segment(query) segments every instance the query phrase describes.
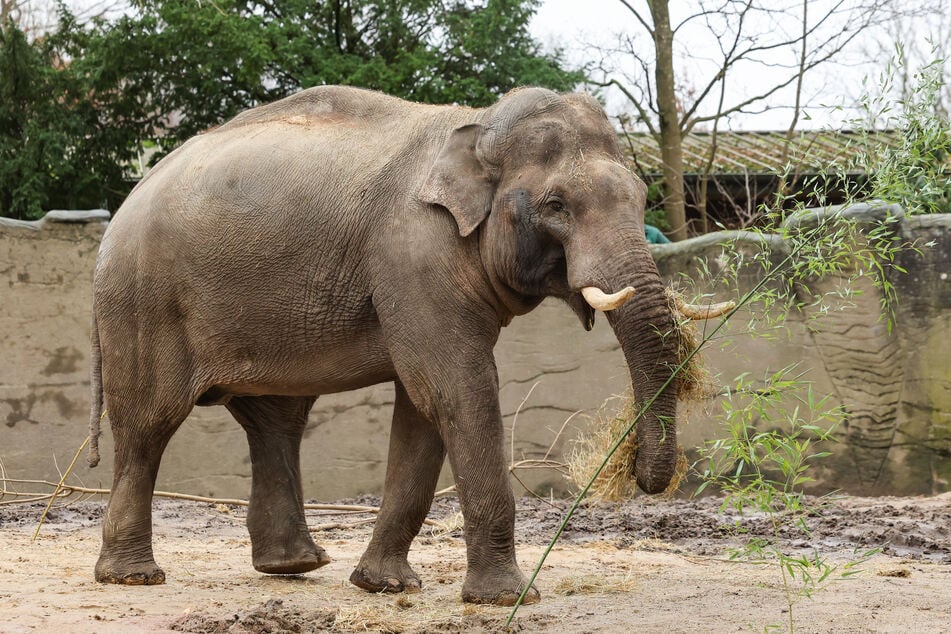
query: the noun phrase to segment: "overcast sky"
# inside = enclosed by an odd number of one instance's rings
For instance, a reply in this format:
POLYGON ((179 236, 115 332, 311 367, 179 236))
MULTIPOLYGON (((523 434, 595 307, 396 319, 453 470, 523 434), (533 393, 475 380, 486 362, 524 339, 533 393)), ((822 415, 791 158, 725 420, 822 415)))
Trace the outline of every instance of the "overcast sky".
MULTIPOLYGON (((863 77, 870 76, 876 86, 878 76, 892 56, 895 35, 887 32, 895 27, 890 26, 860 36, 835 63, 824 64, 806 74, 803 95, 807 104, 799 128, 850 127, 847 121, 858 116, 854 106, 863 93, 863 77)), ((647 52, 650 48, 649 36, 619 0, 544 0, 530 27, 533 35, 547 46, 558 46, 566 51, 570 63, 581 64, 596 61, 600 55, 591 44, 611 45, 616 42, 618 34, 626 33, 636 37, 647 52)), ((698 21, 680 33, 675 41, 675 71, 681 74, 681 82, 697 91, 715 71, 715 62, 719 57, 719 51, 704 24, 698 21)), ((925 40, 931 35, 949 40, 951 0, 905 0, 903 8, 938 1, 939 17, 908 21, 901 38, 909 48, 925 53, 929 47, 925 40)), ((791 87, 773 97, 768 111, 761 114, 730 116, 725 127, 736 129, 785 129, 791 122, 794 93, 791 87)), ((777 76, 785 76, 790 72, 751 63, 729 76, 726 103, 734 102, 763 91, 763 87, 775 85, 777 76)), ((781 23, 760 24, 770 34, 787 30, 794 37, 801 24, 791 20, 781 23)), ((614 115, 626 107, 624 98, 618 92, 606 95, 609 111, 614 115)), ((773 60, 795 63, 797 51, 791 47, 773 54, 773 60)), ((671 2, 672 14, 694 9, 698 3, 692 0, 675 1, 671 2)), ((810 13, 817 17, 833 0, 810 0, 810 13)), ((635 75, 635 65, 620 58, 614 62, 635 75)), ((632 5, 642 8, 644 0, 629 0, 632 5)), ((777 0, 770 0, 768 6, 789 5, 777 0)), ((716 101, 709 98, 708 111, 716 108, 716 101)))
MULTIPOLYGON (((931 7, 931 13, 924 18, 908 19, 860 35, 836 63, 826 63, 806 74, 803 90, 804 107, 798 128, 854 127, 849 123, 861 115, 854 107, 867 89, 862 78, 871 77, 870 86, 877 86, 879 76, 894 53, 894 41, 902 41, 914 60, 930 59, 927 38, 932 37, 942 40, 946 54, 951 53, 951 0, 886 0, 903 10, 931 7)), ((608 46, 617 43, 619 33, 632 35, 645 57, 653 58, 649 36, 620 0, 543 0, 530 26, 531 33, 546 46, 564 48, 569 63, 578 66, 595 62, 601 57, 592 45, 608 46)), ((716 72, 719 52, 707 26, 701 21, 695 21, 675 37, 675 68, 681 88, 700 90, 716 72)), ((790 87, 772 97, 765 112, 732 116, 720 124, 721 129, 782 130, 790 126, 795 91, 790 87)), ((725 104, 736 103, 778 83, 776 77, 788 77, 792 71, 757 64, 747 64, 728 75, 725 104)), ((754 29, 764 32, 764 39, 785 31, 793 39, 801 25, 796 19, 754 24, 754 29)), ((671 0, 670 5, 673 24, 705 0, 671 0)), ((872 0, 809 0, 810 15, 814 21, 827 7, 872 0)), ((613 115, 630 108, 621 94, 615 90, 604 94, 609 112, 613 115)), ((121 0, 64 0, 74 10, 105 5, 122 5, 121 0)), ((782 62, 795 65, 797 52, 793 46, 775 51, 766 62, 782 62)), ((760 0, 755 4, 772 8, 783 6, 799 9, 802 0, 760 0)), ((612 62, 615 67, 636 75, 637 66, 624 56, 617 56, 612 62)), ((699 114, 713 114, 717 100, 712 97, 705 100, 699 114)), ((52 11, 54 0, 33 0, 36 9, 45 7, 52 11)), ((628 0, 634 7, 645 8, 646 0, 628 0)), ((633 76, 629 81, 632 89, 645 83, 633 76)), ((951 90, 946 89, 946 100, 951 103, 951 90)))

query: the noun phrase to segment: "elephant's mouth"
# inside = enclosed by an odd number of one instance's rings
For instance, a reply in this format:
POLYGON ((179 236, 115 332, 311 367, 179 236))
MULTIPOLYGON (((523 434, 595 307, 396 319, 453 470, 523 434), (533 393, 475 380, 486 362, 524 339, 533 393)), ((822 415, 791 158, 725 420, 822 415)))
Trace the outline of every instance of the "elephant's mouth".
POLYGON ((568 280, 568 270, 567 261, 564 251, 560 250, 548 256, 537 270, 538 272, 535 283, 532 285, 536 291, 534 294, 544 297, 557 297, 565 300, 572 294, 578 292, 571 289, 568 280))

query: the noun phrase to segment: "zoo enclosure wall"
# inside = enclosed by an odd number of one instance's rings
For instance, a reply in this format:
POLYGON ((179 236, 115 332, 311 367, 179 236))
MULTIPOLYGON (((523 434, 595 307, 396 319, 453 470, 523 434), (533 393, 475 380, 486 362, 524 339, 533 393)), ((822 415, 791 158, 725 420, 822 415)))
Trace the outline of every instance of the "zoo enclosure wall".
MULTIPOLYGON (((749 314, 738 313, 729 327, 729 347, 712 346, 704 355, 707 366, 726 384, 745 371, 755 380, 798 361, 817 394, 828 394, 849 413, 830 457, 818 463, 814 492, 837 489, 854 494, 932 494, 951 490, 951 243, 951 215, 905 217, 896 227, 902 240, 936 241, 932 248, 901 252, 899 264, 909 272, 894 279, 898 295, 896 328, 890 333, 879 316, 880 292, 868 283, 849 308, 815 321, 807 314, 791 314, 782 335, 772 340, 751 338, 743 332, 749 314)), ((0 220, 0 335, 0 460, 9 478, 57 480, 87 433, 89 402, 89 342, 91 279, 98 246, 108 218, 107 212, 52 212, 38 222, 0 220)), ((514 426, 513 459, 550 457, 562 461, 576 436, 606 400, 628 388, 627 370, 618 343, 603 317, 591 333, 584 333, 571 311, 559 302, 549 301, 504 329, 497 350, 502 408, 507 431, 514 426), (563 433, 558 433, 564 421, 578 411, 563 433)), ((305 498, 335 499, 382 491, 393 391, 389 384, 320 398, 312 412, 303 443, 302 468, 305 498)), ((244 433, 223 407, 196 408, 173 439, 164 457, 157 488, 222 497, 246 497, 250 489, 250 462, 244 433)), ((720 232, 679 243, 651 247, 662 273, 669 282, 695 274, 698 258, 717 268, 726 242, 747 250, 760 249, 758 240, 743 232, 720 232)), ((719 434, 722 414, 718 397, 687 405, 678 440, 688 451, 719 434)), ((103 464, 91 471, 81 459, 73 475, 87 486, 107 488, 111 482, 111 438, 106 425, 102 442, 103 464)), ((521 471, 520 480, 541 495, 563 495, 573 486, 554 470, 521 471)), ((852 213, 873 220, 881 210, 859 206, 852 213)), ((757 271, 747 270, 740 287, 755 284, 757 271)), ((818 290, 836 280, 816 280, 818 290)), ((452 483, 447 468, 440 485, 452 483)))

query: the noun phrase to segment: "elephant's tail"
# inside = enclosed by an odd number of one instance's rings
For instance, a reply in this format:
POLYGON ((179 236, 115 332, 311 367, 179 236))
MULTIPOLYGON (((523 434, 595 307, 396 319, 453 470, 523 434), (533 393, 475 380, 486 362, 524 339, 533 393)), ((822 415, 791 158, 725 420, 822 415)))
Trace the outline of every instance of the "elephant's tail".
POLYGON ((101 434, 101 421, 104 416, 103 407, 102 376, 102 364, 100 340, 95 311, 93 309, 91 344, 91 378, 92 402, 89 429, 89 444, 87 460, 90 467, 96 467, 100 461, 99 444, 99 438, 101 434))

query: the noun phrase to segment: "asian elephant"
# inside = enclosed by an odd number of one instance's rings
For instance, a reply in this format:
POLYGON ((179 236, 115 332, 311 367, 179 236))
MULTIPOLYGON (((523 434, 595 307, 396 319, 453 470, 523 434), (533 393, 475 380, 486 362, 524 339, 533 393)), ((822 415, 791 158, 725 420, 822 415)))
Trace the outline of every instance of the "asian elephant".
MULTIPOLYGON (((188 141, 156 165, 129 195, 104 234, 94 276, 91 463, 98 462, 99 420, 107 411, 115 444, 114 479, 95 576, 102 583, 161 584, 166 577, 152 556, 151 497, 163 450, 194 405, 225 405, 246 432, 253 466, 248 522, 254 568, 267 574, 302 573, 331 561, 308 533, 302 505, 298 452, 309 411, 319 395, 393 381, 396 393, 382 506, 370 543, 349 580, 368 591, 412 591, 422 587, 406 556, 431 504, 440 468, 448 454, 464 517, 468 567, 462 591, 464 601, 512 604, 527 582, 515 562, 514 501, 504 458, 498 381, 493 349, 502 328, 549 297, 564 299, 589 331, 597 309, 604 310, 624 352, 635 395, 643 403, 663 386, 678 361, 674 318, 644 236, 645 185, 624 166, 616 135, 600 105, 589 96, 529 88, 514 90, 487 109, 415 104, 359 88, 316 87, 244 113, 188 141)), ((637 429, 636 481, 648 494, 664 490, 673 475, 676 456, 676 380, 663 388, 637 429)), ((526 601, 540 599, 533 587, 526 601)))

